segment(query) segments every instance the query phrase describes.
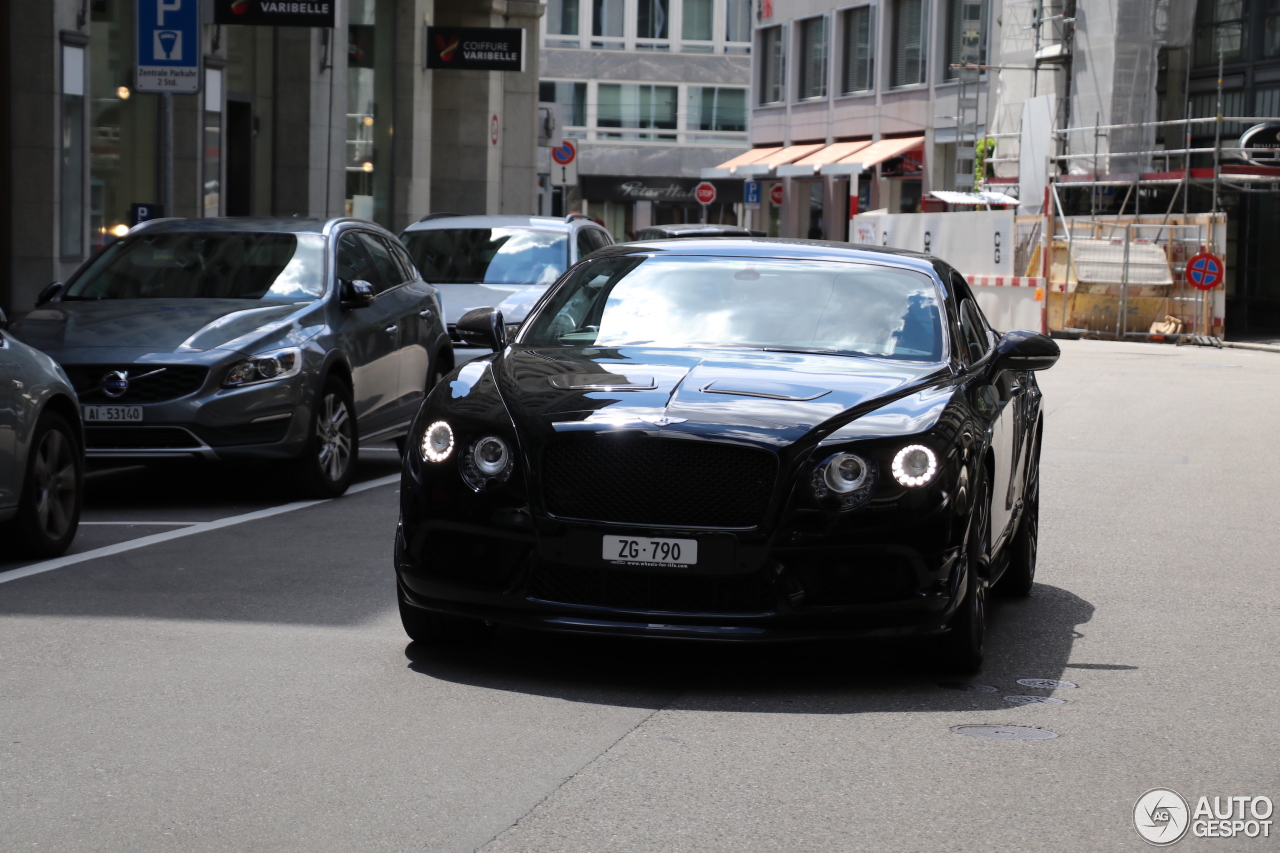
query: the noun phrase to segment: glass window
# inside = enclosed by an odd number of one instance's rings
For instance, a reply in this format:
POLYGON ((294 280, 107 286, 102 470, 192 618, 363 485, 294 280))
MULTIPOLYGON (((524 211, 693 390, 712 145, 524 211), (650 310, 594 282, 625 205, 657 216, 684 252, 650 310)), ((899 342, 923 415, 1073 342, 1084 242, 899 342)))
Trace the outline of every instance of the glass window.
POLYGON ((584 127, 586 123, 586 100, 587 84, 583 82, 560 82, 544 81, 539 84, 539 101, 555 103, 560 106, 559 120, 565 127, 584 127))
POLYGON ((850 10, 844 14, 842 81, 841 94, 869 91, 874 88, 875 7, 870 5, 850 10))
POLYGON ((508 228, 486 229, 436 229, 406 232, 402 239, 424 279, 433 285, 458 283, 552 283, 568 267, 569 239, 566 232, 508 228))
POLYGON ((944 79, 957 79, 959 70, 951 66, 971 62, 978 64, 986 64, 986 53, 988 6, 987 2, 976 3, 971 0, 948 0, 944 79), (976 44, 972 45, 967 58, 964 40, 966 30, 977 30, 976 44), (966 25, 966 12, 970 18, 966 25))
POLYGON ((961 329, 967 357, 970 364, 975 363, 985 356, 990 346, 990 342, 985 323, 973 300, 965 298, 961 303, 960 310, 961 329))
POLYGON ((894 7, 893 34, 893 57, 891 73, 891 87, 925 83, 926 8, 922 0, 896 0, 894 7))
POLYGON ((751 39, 751 0, 726 0, 726 31, 725 38, 727 42, 749 43, 751 39))
POLYGON ((798 92, 800 100, 826 97, 827 52, 826 17, 816 17, 800 22, 800 54, 798 92))
POLYGON ((84 47, 64 45, 62 49, 62 117, 60 189, 60 207, 61 231, 60 252, 63 257, 76 258, 85 255, 84 227, 85 149, 85 54, 84 47))
POLYGON ((592 229, 585 228, 578 230, 576 238, 578 258, 581 259, 587 256, 596 248, 592 242, 591 237, 591 233, 592 229))
POLYGON ((388 162, 392 131, 390 108, 378 110, 378 103, 389 107, 392 102, 393 29, 378 19, 377 6, 387 6, 374 0, 349 0, 348 45, 346 167, 346 215, 389 225, 391 217, 391 174, 388 168, 379 168, 379 161, 388 162))
POLYGON ((765 104, 778 103, 783 102, 785 74, 785 45, 782 26, 761 30, 761 52, 760 103, 765 104))
POLYGON ((931 279, 917 272, 875 265, 776 259, 660 256, 655 257, 606 259, 586 264, 562 285, 531 321, 522 343, 538 346, 641 346, 686 347, 705 346, 824 353, 936 362, 942 360, 941 314, 937 288, 931 279))
POLYGON ((637 15, 637 37, 643 39, 668 39, 668 8, 669 0, 635 0, 637 15))
POLYGON ((713 37, 713 15, 714 5, 713 0, 684 0, 682 30, 681 37, 686 40, 701 41, 711 41, 713 37))
POLYGON ((389 248, 378 235, 360 232, 357 236, 364 246, 377 272, 377 279, 369 279, 370 283, 374 285, 375 293, 379 293, 403 283, 404 279, 403 271, 396 262, 389 248))
POLYGON ((221 212, 222 119, 222 70, 206 68, 205 92, 203 172, 203 215, 207 218, 220 216, 221 212))
POLYGON ((690 86, 688 92, 688 116, 687 129, 692 130, 746 132, 746 111, 746 90, 738 88, 710 87, 690 86))
POLYGON ((157 180, 158 142, 157 95, 133 92, 133 69, 135 18, 132 3, 93 3, 91 7, 91 44, 88 52, 90 109, 89 126, 90 195, 89 200, 90 239, 96 247, 128 231, 130 206, 135 203, 159 205, 157 180))
POLYGON ((1220 50, 1226 62, 1244 58, 1247 41, 1247 10, 1244 0, 1200 0, 1197 10, 1195 33, 1195 62, 1200 65, 1212 65, 1217 63, 1220 50))
POLYGON ((547 33, 553 35, 579 35, 579 0, 547 0, 546 21, 547 33))
POLYGON ((338 241, 336 256, 337 277, 340 282, 345 283, 356 281, 364 281, 370 284, 376 293, 385 288, 380 286, 379 273, 363 242, 359 238, 356 232, 348 230, 342 233, 338 241))
MULTIPOLYGON (((624 36, 625 14, 625 0, 592 0, 592 35, 598 37, 611 37, 620 39, 624 36)), ((621 42, 611 43, 593 41, 593 46, 622 47, 621 42)))
POLYGON ((1280 0, 1267 0, 1265 12, 1263 51, 1263 57, 1270 58, 1280 56, 1280 0))
MULTIPOLYGON (((600 83, 597 88, 598 98, 597 128, 629 128, 675 130, 677 126, 678 87, 672 86, 660 86, 644 84, 612 84, 600 83)), ((607 138, 646 139, 675 139, 675 134, 631 133, 601 133, 607 138)))
POLYGON ((112 243, 72 284, 65 298, 83 300, 164 298, 255 299, 286 302, 311 301, 324 294, 324 238, 319 234, 207 232, 179 232, 155 234, 144 233, 112 243))

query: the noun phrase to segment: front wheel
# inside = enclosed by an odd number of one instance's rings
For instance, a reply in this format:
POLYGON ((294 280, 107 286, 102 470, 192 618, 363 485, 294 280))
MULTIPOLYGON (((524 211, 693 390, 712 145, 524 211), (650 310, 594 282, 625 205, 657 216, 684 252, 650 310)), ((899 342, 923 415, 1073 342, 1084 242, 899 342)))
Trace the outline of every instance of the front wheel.
POLYGON ((397 589, 399 612, 404 631, 413 641, 438 645, 476 646, 488 644, 496 633, 496 626, 484 620, 457 616, 418 608, 407 602, 403 592, 397 589))
POLYGON ((84 461, 74 433, 66 420, 55 412, 46 412, 40 416, 33 434, 27 460, 24 483, 17 516, 12 523, 14 537, 21 552, 34 558, 52 558, 64 553, 76 535, 81 509, 84 461))
POLYGON ((329 377, 324 383, 311 416, 311 424, 308 439, 302 456, 296 463, 300 484, 305 494, 318 498, 332 498, 343 494, 350 485, 358 455, 358 443, 353 398, 348 386, 336 377, 329 377))
POLYGON ((975 502, 971 511, 964 549, 964 559, 966 563, 966 579, 965 594, 945 633, 939 639, 939 651, 942 664, 949 671, 959 674, 974 674, 981 669, 985 653, 986 605, 987 584, 985 579, 990 547, 990 493, 984 475, 975 490, 975 502))
POLYGON ((1032 455, 1031 467, 1025 492, 1023 511, 1017 531, 1010 545, 1010 558, 1008 567, 995 588, 1000 595, 1011 598, 1025 598, 1030 595, 1034 586, 1038 549, 1039 460, 1039 439, 1032 455))

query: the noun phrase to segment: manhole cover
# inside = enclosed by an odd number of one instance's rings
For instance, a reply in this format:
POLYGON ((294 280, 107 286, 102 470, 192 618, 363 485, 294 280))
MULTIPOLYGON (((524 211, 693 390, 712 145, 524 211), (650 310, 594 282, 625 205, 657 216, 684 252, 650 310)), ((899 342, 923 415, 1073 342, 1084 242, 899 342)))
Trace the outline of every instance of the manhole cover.
POLYGON ((975 692, 996 692, 997 688, 992 686, 960 682, 943 682, 938 685, 939 687, 953 690, 975 692))
POLYGON ((1005 701, 1015 704, 1022 705, 1032 705, 1036 704, 1045 705, 1061 705, 1066 703, 1065 700, 1052 697, 1025 695, 1012 695, 1004 697, 1005 701))
POLYGON ((1043 729, 1033 727, 1009 725, 960 725, 951 727, 953 733, 974 737, 1003 740, 1036 740, 1049 739, 1059 737, 1058 733, 1043 729))
POLYGON ((1027 678, 1017 680, 1017 684, 1029 687, 1043 689, 1071 689, 1079 687, 1074 682, 1050 679, 1027 678))

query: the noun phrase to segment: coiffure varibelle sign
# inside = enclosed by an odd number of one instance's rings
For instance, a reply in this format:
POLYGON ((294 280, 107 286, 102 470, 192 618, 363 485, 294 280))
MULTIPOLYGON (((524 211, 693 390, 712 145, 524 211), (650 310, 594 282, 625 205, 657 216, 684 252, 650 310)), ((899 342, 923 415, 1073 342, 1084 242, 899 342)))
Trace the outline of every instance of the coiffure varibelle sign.
POLYGON ((496 71, 525 71, 525 30, 521 28, 430 27, 426 31, 426 67, 430 69, 496 71))
POLYGON ((330 28, 335 27, 335 14, 336 0, 215 0, 215 24, 224 25, 295 26, 330 28))

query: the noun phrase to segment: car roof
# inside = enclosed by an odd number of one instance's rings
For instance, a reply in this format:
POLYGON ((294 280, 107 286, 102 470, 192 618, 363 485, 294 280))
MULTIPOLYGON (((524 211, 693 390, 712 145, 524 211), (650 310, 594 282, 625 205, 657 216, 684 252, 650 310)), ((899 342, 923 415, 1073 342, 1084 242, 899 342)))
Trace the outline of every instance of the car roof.
POLYGON ((575 227, 575 223, 599 227, 597 223, 585 218, 576 218, 568 221, 560 217, 552 217, 517 215, 445 215, 434 216, 427 220, 413 223, 406 227, 402 233, 417 231, 446 229, 450 230, 491 228, 498 227, 569 231, 575 227))
POLYGON ((387 230, 375 223, 348 217, 322 218, 286 217, 220 217, 212 219, 165 218, 143 222, 131 229, 130 233, 135 234, 144 231, 152 233, 186 231, 244 232, 249 231, 291 233, 310 233, 323 234, 335 226, 343 224, 358 225, 384 231, 387 230))
POLYGON ((895 262, 921 270, 934 270, 945 262, 933 256, 913 251, 879 246, 789 238, 732 237, 697 238, 682 237, 620 244, 599 249, 592 253, 591 258, 652 253, 661 253, 726 257, 749 257, 806 260, 868 261, 878 263, 895 262))

